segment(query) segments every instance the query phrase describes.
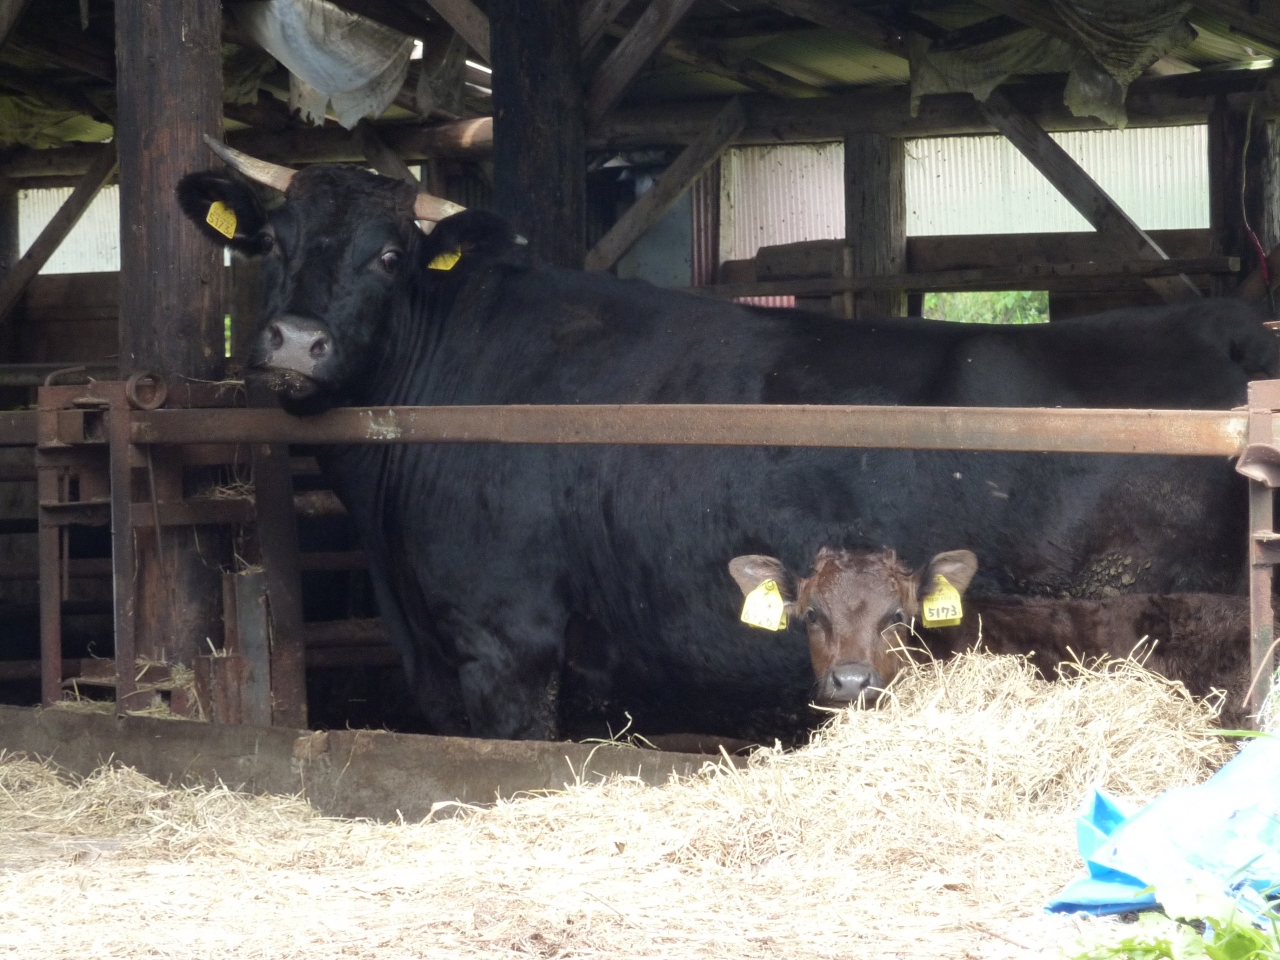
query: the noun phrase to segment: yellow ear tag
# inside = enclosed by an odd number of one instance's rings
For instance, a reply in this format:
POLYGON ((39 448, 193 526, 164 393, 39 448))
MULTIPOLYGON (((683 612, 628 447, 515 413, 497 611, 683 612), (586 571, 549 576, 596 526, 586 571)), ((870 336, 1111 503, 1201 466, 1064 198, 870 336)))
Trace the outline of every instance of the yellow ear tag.
POLYGON ((205 221, 217 231, 229 239, 233 239, 236 233, 237 219, 234 211, 222 201, 215 201, 209 208, 205 221))
POLYGON ((929 591, 922 600, 922 619, 924 627, 939 627, 960 625, 963 613, 960 594, 943 576, 936 575, 929 591))
POLYGON ((439 254, 428 264, 428 269, 444 271, 452 270, 461 258, 461 250, 457 249, 453 251, 439 254))
POLYGON ((787 627, 787 617, 785 611, 785 601, 781 595, 775 581, 771 579, 764 581, 746 595, 741 615, 742 622, 757 627, 773 631, 779 631, 787 627))

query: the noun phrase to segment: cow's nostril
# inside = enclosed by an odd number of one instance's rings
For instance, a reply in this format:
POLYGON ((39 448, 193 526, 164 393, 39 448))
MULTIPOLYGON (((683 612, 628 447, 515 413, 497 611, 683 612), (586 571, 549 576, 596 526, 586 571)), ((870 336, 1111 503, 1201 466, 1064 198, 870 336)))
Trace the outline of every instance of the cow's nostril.
POLYGON ((268 336, 271 349, 276 350, 280 349, 284 343, 284 334, 278 324, 272 324, 268 329, 268 336))
POLYGON ((324 356, 329 351, 329 340, 325 337, 321 337, 314 342, 310 348, 310 352, 311 356, 318 359, 324 356))

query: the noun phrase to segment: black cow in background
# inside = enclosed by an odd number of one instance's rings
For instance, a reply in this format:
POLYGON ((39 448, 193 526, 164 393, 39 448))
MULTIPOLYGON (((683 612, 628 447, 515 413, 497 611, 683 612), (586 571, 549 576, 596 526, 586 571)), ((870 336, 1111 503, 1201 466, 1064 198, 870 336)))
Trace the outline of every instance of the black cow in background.
MULTIPOLYGON (((518 738, 554 736, 567 628, 577 622, 580 643, 605 644, 610 698, 645 730, 767 735, 804 708, 813 678, 806 648, 736 622, 741 596, 724 569, 725 557, 765 553, 800 568, 822 544, 861 550, 894 543, 913 564, 935 543, 965 543, 984 557, 974 591, 1089 596, 1110 590, 1235 592, 1244 582, 1245 486, 1225 459, 771 448, 438 444, 326 447, 320 463, 364 536, 381 613, 431 725, 439 732, 518 738)), ((285 179, 284 203, 268 213, 247 185, 224 173, 189 174, 178 190, 183 209, 214 240, 263 259, 263 323, 249 360, 275 386, 286 409, 303 416, 338 405, 667 403, 682 402, 1229 408, 1244 401, 1247 380, 1276 371, 1277 347, 1254 307, 1234 300, 1126 311, 1044 326, 997 328, 905 319, 854 321, 716 302, 602 275, 518 265, 509 228, 495 216, 469 211, 442 220, 428 236, 415 227, 413 187, 352 168, 316 166, 285 179), (230 241, 205 223, 211 204, 222 201, 238 221, 230 241)))

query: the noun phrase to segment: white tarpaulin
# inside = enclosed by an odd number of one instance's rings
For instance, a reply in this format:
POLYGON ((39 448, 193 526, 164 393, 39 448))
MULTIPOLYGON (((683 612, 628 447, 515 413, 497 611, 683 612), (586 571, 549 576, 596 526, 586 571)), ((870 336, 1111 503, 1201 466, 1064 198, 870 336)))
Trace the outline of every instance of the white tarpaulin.
POLYGON ((346 11, 325 0, 264 0, 231 6, 238 24, 252 36, 253 40, 283 64, 292 74, 290 106, 311 121, 321 125, 331 103, 334 117, 349 130, 365 117, 375 117, 385 111, 404 84, 414 40, 375 22, 346 11))
POLYGON ((931 93, 967 92, 984 101, 992 89, 1012 74, 1065 72, 1069 75, 1064 101, 1074 116, 1095 116, 1119 128, 1128 124, 1124 103, 1128 85, 1157 59, 1195 39, 1192 29, 1184 20, 1190 4, 1182 0, 1047 0, 1045 7, 1058 15, 1071 37, 1071 42, 1030 29, 961 50, 933 50, 929 41, 913 34, 908 46, 911 74, 911 103, 914 116, 921 96, 931 93))

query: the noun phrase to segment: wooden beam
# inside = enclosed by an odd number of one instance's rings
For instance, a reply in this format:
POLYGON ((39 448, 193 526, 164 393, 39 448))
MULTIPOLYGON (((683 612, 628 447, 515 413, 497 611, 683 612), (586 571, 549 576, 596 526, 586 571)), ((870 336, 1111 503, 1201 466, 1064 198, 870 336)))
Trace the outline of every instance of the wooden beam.
MULTIPOLYGON (((847 132, 870 132, 908 138, 999 133, 969 94, 941 94, 924 97, 917 116, 910 115, 908 91, 901 86, 854 89, 822 98, 786 99, 757 94, 741 95, 749 121, 736 143, 761 145, 842 140, 847 132)), ((1130 128, 1144 128, 1206 123, 1217 96, 1225 96, 1231 105, 1247 109, 1257 90, 1280 78, 1280 68, 1252 71, 1201 72, 1182 76, 1140 78, 1130 86, 1126 102, 1130 128)), ((729 98, 615 109, 586 136, 588 149, 614 150, 686 145, 696 139, 729 98)), ((489 156, 492 146, 492 118, 482 117, 464 121, 376 125, 384 141, 409 164, 430 158, 474 160, 489 156)), ((341 129, 310 127, 272 133, 260 130, 234 130, 227 135, 228 144, 269 161, 286 164, 364 161, 347 132, 341 129)), ((76 177, 84 173, 96 152, 89 144, 42 150, 14 148, 0 155, 0 173, 30 188, 40 179, 76 177)), ((1063 78, 1049 77, 1010 86, 1002 92, 1047 131, 1110 129, 1100 119, 1073 117, 1063 103, 1063 78)), ((1280 119, 1280 102, 1257 96, 1255 118, 1280 119)))
POLYGON ((649 4, 628 33, 603 62, 593 79, 586 98, 586 119, 588 127, 595 124, 617 103, 638 71, 660 47, 691 5, 694 0, 650 0, 649 4))
POLYGON ((490 49, 490 19, 470 0, 428 0, 432 8, 459 34, 464 38, 475 53, 486 63, 492 64, 490 49))
POLYGON ((715 160, 740 132, 746 121, 741 102, 735 98, 724 107, 700 138, 682 152, 648 192, 638 198, 633 206, 612 227, 587 256, 584 267, 588 272, 601 272, 609 269, 667 212, 676 201, 715 160))
POLYGON ((749 58, 733 62, 713 44, 686 39, 672 39, 663 46, 662 54, 669 59, 692 66, 704 72, 736 82, 745 87, 782 98, 820 97, 828 95, 829 91, 797 79, 749 58))
POLYGON ((407 182, 418 188, 422 186, 404 161, 384 143, 373 124, 366 118, 359 121, 353 133, 357 147, 376 171, 382 175, 407 182))
POLYGON ((849 292, 863 293, 911 291, 1068 290, 1100 287, 1095 281, 1110 280, 1112 288, 1124 287, 1125 280, 1175 276, 1179 273, 1239 274, 1239 257, 1213 256, 1174 260, 1141 259, 1129 261, 1034 264, 1016 266, 868 275, 837 276, 758 281, 753 283, 724 284, 693 288, 688 291, 719 299, 734 299, 747 296, 777 296, 822 297, 849 292))
POLYGON ((333 0, 334 4, 352 13, 364 17, 403 34, 426 42, 437 38, 440 32, 440 28, 393 0, 333 0))
POLYGON ((1272 48, 1280 48, 1280 3, 1275 0, 1199 0, 1193 0, 1193 6, 1226 24, 1236 41, 1248 46, 1250 39, 1255 39, 1272 48))
POLYGON ((27 286, 66 238, 117 166, 116 149, 114 143, 98 147, 98 156, 68 198, 40 234, 27 252, 0 282, 0 326, 5 324, 10 314, 21 298, 27 286))
POLYGON ((581 9, 580 40, 584 55, 589 52, 602 37, 606 29, 629 3, 631 0, 585 0, 581 9))
MULTIPOLYGON (((981 106, 984 114, 1099 233, 1109 236, 1118 252, 1147 259, 1167 259, 1166 254, 1064 150, 1033 119, 1020 112, 998 87, 981 106)), ((1145 281, 1165 302, 1177 302, 1198 297, 1199 290, 1185 274, 1172 278, 1150 278, 1145 281)))
POLYGON ((1006 15, 1024 24, 1077 47, 1081 44, 1079 38, 1058 15, 1051 4, 1045 3, 1040 0, 982 0, 982 6, 997 13, 1006 15))
POLYGON ((804 19, 830 30, 852 38, 863 44, 904 57, 906 53, 906 39, 904 33, 857 9, 857 5, 843 0, 765 0, 769 5, 790 15, 804 19))
POLYGON ((30 0, 0 0, 0 47, 7 40, 16 25, 29 5, 30 0))

